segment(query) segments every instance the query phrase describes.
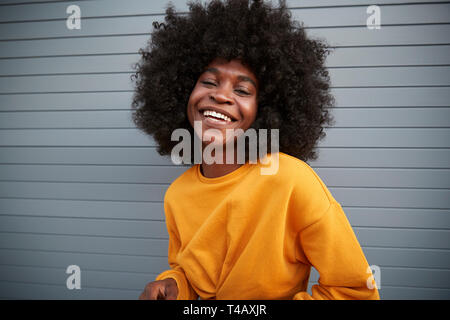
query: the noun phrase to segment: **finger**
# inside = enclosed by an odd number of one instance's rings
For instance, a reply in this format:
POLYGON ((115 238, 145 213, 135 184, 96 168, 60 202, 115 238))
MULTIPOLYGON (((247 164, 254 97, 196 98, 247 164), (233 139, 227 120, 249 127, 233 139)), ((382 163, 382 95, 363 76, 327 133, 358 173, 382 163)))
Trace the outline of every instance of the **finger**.
POLYGON ((175 281, 173 281, 168 285, 166 287, 166 299, 169 300, 177 300, 178 294, 178 287, 175 281))
POLYGON ((159 292, 157 296, 156 300, 166 300, 164 295, 160 292, 159 292))
POLYGON ((167 299, 166 294, 165 286, 160 286, 159 289, 159 291, 156 299, 159 300, 165 300, 167 299))
POLYGON ((166 287, 166 300, 177 300, 178 292, 179 291, 175 288, 173 288, 167 289, 166 287))
POLYGON ((166 300, 177 300, 177 294, 171 293, 172 294, 168 294, 166 297, 166 300))
POLYGON ((147 291, 147 295, 149 300, 165 300, 163 299, 159 299, 161 294, 161 286, 159 285, 150 286, 147 291))

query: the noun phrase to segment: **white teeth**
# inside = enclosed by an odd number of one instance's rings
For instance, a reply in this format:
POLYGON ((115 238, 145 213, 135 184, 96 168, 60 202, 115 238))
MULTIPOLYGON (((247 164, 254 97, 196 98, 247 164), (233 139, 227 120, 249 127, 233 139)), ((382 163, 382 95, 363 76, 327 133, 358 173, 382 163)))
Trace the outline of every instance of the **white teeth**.
POLYGON ((230 120, 232 119, 225 115, 214 111, 206 110, 203 112, 204 116, 211 116, 222 119, 226 121, 232 121, 230 120))

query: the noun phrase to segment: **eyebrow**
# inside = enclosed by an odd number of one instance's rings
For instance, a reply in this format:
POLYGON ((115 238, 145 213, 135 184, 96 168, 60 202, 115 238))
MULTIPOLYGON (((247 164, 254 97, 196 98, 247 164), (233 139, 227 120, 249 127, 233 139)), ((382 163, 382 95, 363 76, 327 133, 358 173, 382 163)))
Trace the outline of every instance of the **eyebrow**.
MULTIPOLYGON (((243 75, 238 75, 238 80, 242 81, 246 81, 252 83, 255 88, 257 88, 256 84, 250 77, 243 75)), ((209 72, 217 74, 221 72, 216 68, 209 68, 204 71, 205 72, 209 72)))

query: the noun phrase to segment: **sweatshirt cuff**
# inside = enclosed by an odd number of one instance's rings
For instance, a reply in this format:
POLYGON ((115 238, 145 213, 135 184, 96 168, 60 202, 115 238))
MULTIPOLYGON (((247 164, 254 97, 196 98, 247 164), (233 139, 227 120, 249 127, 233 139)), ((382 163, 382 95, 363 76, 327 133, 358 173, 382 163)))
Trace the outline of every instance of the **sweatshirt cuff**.
POLYGON ((171 269, 163 272, 157 276, 155 280, 163 280, 168 278, 172 278, 176 281, 178 289, 178 293, 177 300, 192 300, 197 298, 197 295, 190 285, 184 273, 179 270, 175 270, 171 269))

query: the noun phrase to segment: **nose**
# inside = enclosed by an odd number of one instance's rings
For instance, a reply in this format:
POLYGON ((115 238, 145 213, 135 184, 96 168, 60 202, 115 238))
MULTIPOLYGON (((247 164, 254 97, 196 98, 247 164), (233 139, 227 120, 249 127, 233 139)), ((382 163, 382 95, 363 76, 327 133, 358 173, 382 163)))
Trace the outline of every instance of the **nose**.
POLYGON ((210 99, 215 102, 225 104, 232 104, 233 102, 232 98, 231 97, 231 90, 227 88, 223 87, 218 87, 214 92, 210 94, 210 99))

